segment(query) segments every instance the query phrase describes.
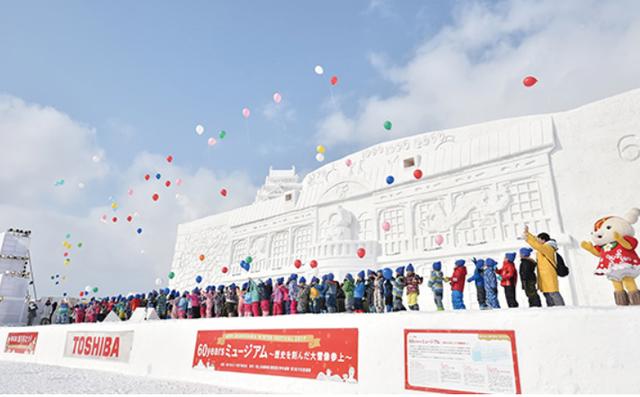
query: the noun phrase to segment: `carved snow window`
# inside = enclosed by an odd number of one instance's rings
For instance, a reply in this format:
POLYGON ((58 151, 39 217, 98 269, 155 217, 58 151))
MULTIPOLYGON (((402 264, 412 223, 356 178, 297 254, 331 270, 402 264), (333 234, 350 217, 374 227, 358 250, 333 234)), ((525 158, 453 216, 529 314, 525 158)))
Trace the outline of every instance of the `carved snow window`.
POLYGON ((405 216, 405 211, 403 207, 397 207, 384 210, 381 215, 380 223, 388 222, 391 226, 390 230, 381 234, 383 242, 383 247, 385 255, 395 255, 401 253, 403 249, 404 243, 407 239, 405 216))
POLYGON ((232 262, 230 266, 231 274, 232 276, 236 276, 241 274, 241 269, 239 265, 241 261, 247 257, 247 241, 248 240, 245 239, 234 242, 233 247, 232 262))
POLYGON ((373 226, 373 222, 368 212, 366 212, 361 214, 358 218, 358 228, 359 226, 358 235, 358 240, 374 240, 373 226))
POLYGON ((404 159, 403 163, 404 167, 404 168, 408 168, 416 166, 415 165, 415 160, 412 156, 411 158, 404 159))
POLYGON ((533 220, 537 220, 543 217, 543 211, 541 198, 539 190, 538 182, 529 180, 517 183, 511 183, 510 188, 510 193, 512 198, 509 212, 511 217, 511 220, 515 222, 529 222, 533 220))
POLYGON ((279 232, 274 235, 272 239, 271 250, 271 269, 281 269, 285 264, 288 258, 288 232, 279 232))
POLYGON ((296 258, 301 258, 305 254, 307 249, 311 246, 312 240, 312 229, 310 224, 306 226, 302 226, 297 228, 294 233, 294 244, 293 253, 296 258))

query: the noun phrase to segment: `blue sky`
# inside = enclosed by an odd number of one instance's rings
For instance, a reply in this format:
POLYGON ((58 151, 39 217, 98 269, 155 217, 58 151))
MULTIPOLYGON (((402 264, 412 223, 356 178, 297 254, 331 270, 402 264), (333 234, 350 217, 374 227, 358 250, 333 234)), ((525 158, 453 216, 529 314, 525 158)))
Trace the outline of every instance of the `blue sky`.
POLYGON ((566 110, 640 86, 640 2, 583 0, 548 1, 343 1, 109 1, 19 1, 0 4, 0 147, 7 149, 0 158, 0 229, 15 227, 33 230, 32 252, 39 289, 46 294, 71 293, 92 284, 106 293, 151 289, 156 277, 165 278, 170 268, 177 224, 251 203, 270 166, 285 168, 295 165, 301 176, 318 166, 314 149, 319 143, 327 146, 326 163, 388 139, 507 117, 566 110), (64 267, 62 241, 68 232, 85 247, 74 251, 72 265, 64 267), (158 172, 183 186, 167 188, 142 180, 144 174, 158 172), (56 273, 67 275, 66 286, 54 286, 47 278, 56 273), (534 89, 524 89, 521 80, 528 74, 540 79, 534 89), (224 128, 228 136, 211 148, 206 141, 224 128), (120 217, 118 224, 100 222, 103 215, 120 217), (282 93, 282 103, 276 106, 271 99, 275 91, 282 93), (312 68, 322 64, 326 74, 317 77, 312 68), (247 121, 242 118, 241 111, 246 106, 253 112, 247 121), (138 214, 130 226, 121 220, 130 214, 138 214), (226 199, 216 194, 223 186, 231 192, 226 199), (382 126, 386 119, 393 121, 393 129, 387 132, 382 126), (195 125, 204 124, 206 133, 198 137, 195 125), (154 191, 162 194, 157 204, 149 199, 154 191), (338 75, 338 86, 329 85, 331 75, 338 75), (52 186, 61 177, 67 181, 63 187, 52 186), (170 153, 175 159, 171 166, 163 160, 170 153), (120 209, 111 211, 110 202, 117 201, 120 209), (90 158, 101 155, 98 164, 90 158))

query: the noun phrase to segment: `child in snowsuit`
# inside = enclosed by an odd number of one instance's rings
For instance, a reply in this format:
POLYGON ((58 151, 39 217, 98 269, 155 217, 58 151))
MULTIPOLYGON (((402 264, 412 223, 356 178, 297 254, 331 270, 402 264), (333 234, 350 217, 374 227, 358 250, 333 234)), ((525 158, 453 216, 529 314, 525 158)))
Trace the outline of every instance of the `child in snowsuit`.
MULTIPOLYGON (((262 316, 270 316, 270 295, 267 295, 267 289, 266 285, 262 280, 258 280, 257 284, 257 288, 258 296, 257 296, 259 304, 260 312, 262 316)), ((270 279, 266 281, 270 281, 270 279)))
POLYGON ((393 312, 393 273, 391 269, 385 268, 383 271, 384 282, 383 283, 383 289, 385 308, 385 312, 393 312))
POLYGON ((179 301, 178 306, 178 318, 183 319, 187 317, 187 312, 189 304, 188 292, 185 291, 179 301))
POLYGON ((444 277, 442 273, 442 262, 433 262, 433 264, 431 267, 431 276, 427 285, 433 293, 433 299, 439 311, 443 311, 444 307, 442 304, 442 297, 444 290, 444 277))
POLYGON ((393 285, 393 311, 405 311, 406 309, 403 304, 403 298, 405 285, 404 270, 405 270, 404 266, 396 268, 396 276, 392 283, 393 285))
POLYGON ((475 281, 477 296, 478 303, 481 310, 489 309, 486 302, 486 292, 484 286, 484 275, 483 277, 484 259, 475 259, 474 257, 473 261, 475 265, 475 268, 473 276, 468 278, 467 282, 471 282, 475 281))
POLYGON ((284 282, 284 278, 277 278, 276 283, 272 296, 273 306, 273 314, 274 316, 283 314, 283 303, 285 296, 284 292, 285 288, 283 284, 284 282))
POLYGON ((200 318, 200 296, 198 288, 195 288, 189 296, 189 299, 191 303, 191 314, 190 318, 200 318))
POLYGON ((408 305, 409 309, 415 311, 419 310, 418 298, 419 296, 419 287, 423 282, 423 278, 416 274, 415 273, 413 265, 409 264, 406 269, 407 273, 406 278, 406 282, 408 305))
POLYGON ((299 280, 298 290, 298 294, 296 298, 297 304, 297 313, 303 314, 309 312, 309 296, 311 287, 308 284, 307 286, 305 277, 300 277, 299 280))
POLYGON ((236 317, 238 313, 237 309, 238 301, 237 286, 233 282, 227 289, 225 295, 225 308, 229 317, 236 317))
POLYGON ((205 317, 208 318, 212 318, 214 314, 214 300, 215 286, 210 286, 206 288, 205 299, 205 317))
POLYGON ((354 309, 354 287, 355 289, 354 281, 352 276, 349 272, 345 277, 342 288, 344 292, 345 296, 345 306, 346 312, 351 313, 354 309))
POLYGON ((337 313, 337 283, 334 279, 334 273, 329 273, 326 278, 325 285, 325 300, 326 308, 328 313, 337 313))
POLYGON ((311 280, 310 287, 309 297, 310 305, 310 312, 315 314, 320 313, 320 305, 319 301, 320 297, 320 290, 318 286, 319 280, 315 275, 311 280))
POLYGON ((505 296, 509 307, 514 308, 519 306, 516 297, 517 272, 514 263, 516 256, 515 252, 505 253, 505 256, 502 268, 497 270, 498 273, 501 277, 500 285, 504 288, 505 296))
POLYGON ((326 306, 325 295, 327 288, 327 275, 323 275, 320 282, 316 286, 318 293, 317 300, 316 305, 317 303, 317 313, 327 313, 326 306))
POLYGON ((495 309, 500 307, 497 294, 497 280, 496 273, 495 269, 497 265, 497 262, 491 258, 487 258, 485 261, 485 268, 483 272, 484 283, 486 292, 487 302, 490 307, 495 309))
POLYGON ((377 313, 384 313, 385 306, 384 289, 384 279, 382 270, 379 270, 376 274, 374 288, 374 301, 375 309, 377 313))
POLYGON ((524 290, 529 302, 529 307, 541 307, 541 301, 537 291, 537 277, 535 272, 537 263, 530 257, 533 249, 526 247, 520 249, 520 276, 523 290, 524 290))
POLYGON ((257 283, 254 279, 249 279, 249 293, 251 302, 250 307, 251 313, 253 317, 260 317, 260 307, 261 299, 260 292, 262 281, 259 280, 257 283))
POLYGON ((224 306, 224 285, 220 285, 215 293, 214 298, 214 313, 215 317, 222 317, 223 310, 224 306))
POLYGON ((288 283, 289 310, 289 313, 293 315, 297 313, 297 302, 296 300, 299 292, 298 283, 298 276, 295 274, 291 274, 288 283))
POLYGON ((363 302, 363 308, 365 312, 374 313, 376 312, 375 304, 374 300, 375 282, 376 273, 372 270, 370 268, 367 272, 367 278, 365 284, 365 299, 363 302))
POLYGON ((167 302, 166 289, 163 289, 160 293, 158 297, 156 302, 156 306, 159 318, 162 319, 166 319, 167 315, 167 302))
POLYGON ((359 313, 364 313, 363 306, 363 300, 365 296, 365 272, 361 271, 357 274, 357 278, 354 289, 354 312, 359 313))
POLYGON ((453 274, 450 278, 450 282, 452 290, 452 302, 454 310, 461 310, 466 309, 464 303, 463 294, 465 283, 466 276, 467 272, 465 265, 465 260, 461 259, 455 260, 455 266, 453 274))
POLYGON ((81 304, 77 306, 76 307, 74 312, 75 316, 75 323, 83 323, 85 314, 84 305, 81 304))

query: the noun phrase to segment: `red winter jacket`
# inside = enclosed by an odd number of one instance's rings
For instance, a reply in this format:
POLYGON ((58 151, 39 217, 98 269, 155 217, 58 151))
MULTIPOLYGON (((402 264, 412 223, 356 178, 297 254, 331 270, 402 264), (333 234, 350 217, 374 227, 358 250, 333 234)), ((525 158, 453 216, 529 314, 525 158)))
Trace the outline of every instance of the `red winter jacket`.
POLYGON ((464 289, 467 270, 465 266, 459 266, 455 268, 450 280, 452 290, 463 292, 464 289))
POLYGON ((500 275, 502 279, 500 285, 504 287, 513 285, 515 286, 517 282, 517 271, 514 264, 505 259, 503 263, 503 267, 501 269, 497 269, 496 272, 500 275))

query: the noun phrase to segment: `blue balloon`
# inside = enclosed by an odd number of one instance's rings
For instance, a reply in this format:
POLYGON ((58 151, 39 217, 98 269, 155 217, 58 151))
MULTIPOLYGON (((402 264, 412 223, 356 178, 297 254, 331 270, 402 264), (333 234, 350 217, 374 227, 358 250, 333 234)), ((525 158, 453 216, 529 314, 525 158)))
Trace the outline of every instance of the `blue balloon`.
POLYGON ((389 185, 393 184, 395 179, 394 178, 393 176, 389 175, 386 179, 386 183, 389 185))
POLYGON ((138 228, 137 231, 138 234, 141 234, 142 232, 142 228, 138 228))
POLYGON ((161 179, 161 175, 162 174, 158 173, 155 175, 156 179, 160 180, 161 179))
POLYGON ((202 276, 199 275, 195 277, 197 278, 195 279, 197 283, 201 283, 202 281, 202 276))

